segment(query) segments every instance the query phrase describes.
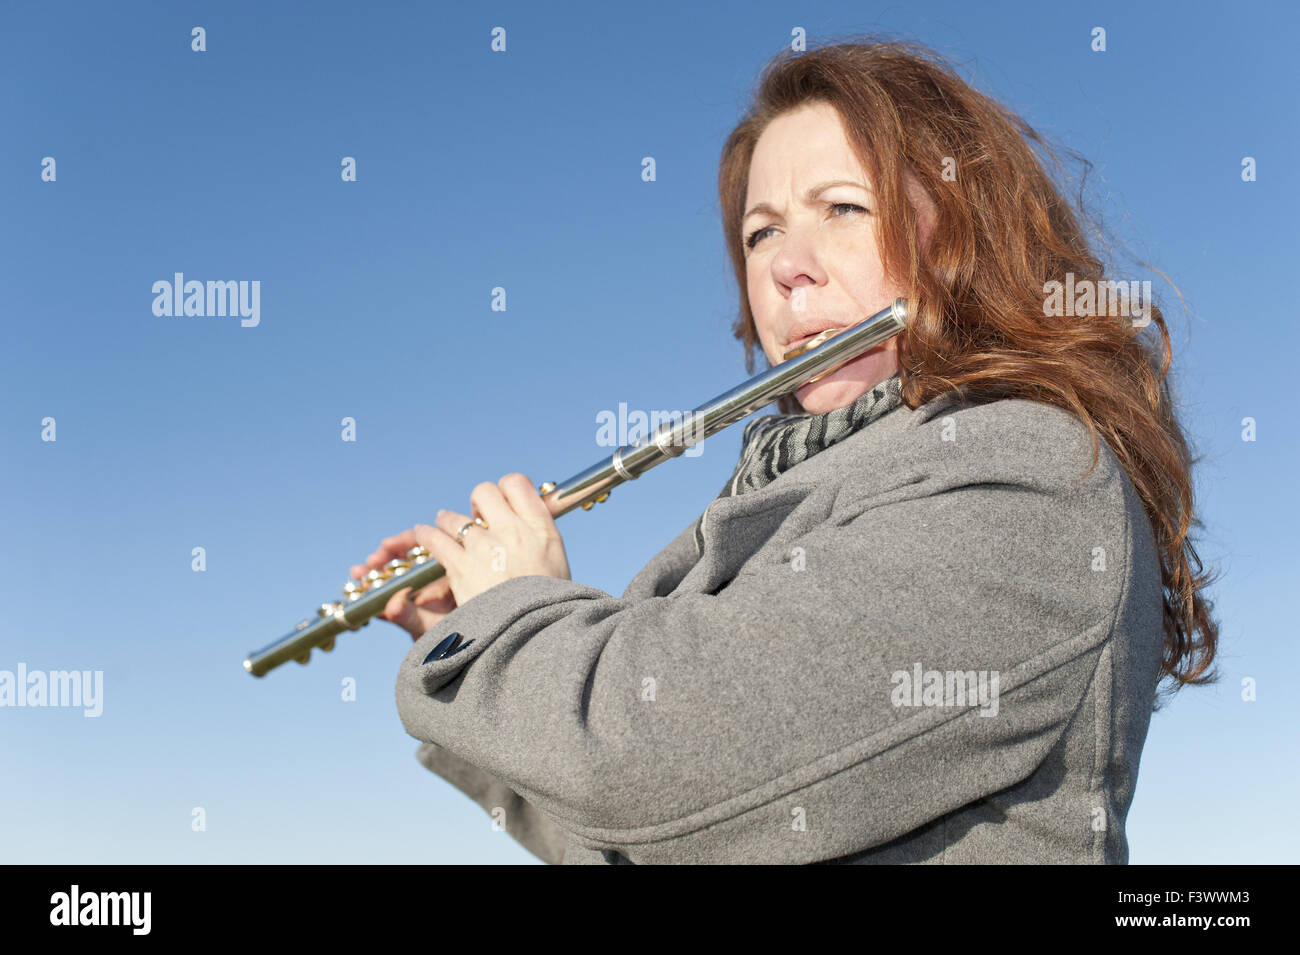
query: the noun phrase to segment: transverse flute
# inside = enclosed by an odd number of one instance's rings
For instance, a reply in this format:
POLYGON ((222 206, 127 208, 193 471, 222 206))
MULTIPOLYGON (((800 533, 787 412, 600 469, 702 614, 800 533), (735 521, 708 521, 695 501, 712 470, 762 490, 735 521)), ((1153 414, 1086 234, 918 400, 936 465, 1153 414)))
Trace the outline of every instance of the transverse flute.
MULTIPOLYGON (((784 361, 716 397, 687 414, 664 423, 649 439, 621 447, 612 456, 557 484, 548 481, 537 488, 552 515, 556 518, 578 507, 588 509, 607 498, 611 489, 640 475, 783 396, 831 372, 904 330, 908 318, 905 301, 901 299, 856 325, 840 330, 828 330, 786 354, 784 361)), ((445 575, 445 568, 417 546, 405 558, 392 560, 381 570, 371 570, 362 581, 351 581, 344 589, 344 600, 320 605, 316 620, 303 620, 289 634, 244 659, 246 671, 259 678, 289 659, 306 665, 312 649, 332 650, 337 634, 367 625, 371 618, 381 613, 393 595, 406 587, 416 591, 445 575)))

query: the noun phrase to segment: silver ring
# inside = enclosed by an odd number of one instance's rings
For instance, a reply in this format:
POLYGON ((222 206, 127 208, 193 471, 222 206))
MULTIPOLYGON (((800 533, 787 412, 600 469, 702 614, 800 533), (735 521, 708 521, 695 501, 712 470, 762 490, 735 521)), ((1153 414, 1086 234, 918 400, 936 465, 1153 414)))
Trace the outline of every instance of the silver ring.
POLYGON ((464 536, 468 530, 476 526, 488 529, 489 525, 482 517, 476 517, 468 522, 459 529, 456 535, 457 542, 463 545, 464 536))

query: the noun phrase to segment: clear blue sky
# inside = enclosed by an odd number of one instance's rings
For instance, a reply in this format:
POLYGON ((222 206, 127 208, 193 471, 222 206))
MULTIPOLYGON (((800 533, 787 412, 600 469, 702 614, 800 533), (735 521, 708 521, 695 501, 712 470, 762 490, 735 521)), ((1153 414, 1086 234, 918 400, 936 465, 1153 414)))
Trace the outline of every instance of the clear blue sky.
MULTIPOLYGON (((339 3, 8 3, 0 17, 0 303, 4 319, 0 669, 102 669, 104 715, 57 709, 0 709, 0 862, 505 862, 531 859, 472 802, 420 766, 395 710, 393 680, 410 637, 382 621, 341 639, 335 652, 254 680, 239 664, 330 598, 380 539, 448 507, 464 511, 471 486, 515 470, 558 481, 609 453, 596 445, 596 413, 609 408, 688 409, 745 378, 739 346, 729 336, 735 297, 722 243, 715 186, 718 155, 761 67, 802 26, 812 42, 876 29, 932 45, 1039 129, 1093 160, 1107 226, 1181 285, 1190 313, 1157 286, 1174 324, 1177 395, 1200 454, 1201 556, 1225 574, 1212 593, 1222 625, 1222 685, 1187 691, 1153 719, 1128 828, 1133 863, 1297 860, 1297 660, 1294 378, 1297 191, 1296 14, 1294 4, 750 3, 706 5, 339 3), (152 284, 178 271, 193 279, 260 281, 260 320, 155 317, 152 284), (1107 28, 1107 52, 1089 50, 1091 28, 1107 28), (357 182, 340 181, 343 156, 357 158, 357 182), (191 27, 205 27, 207 52, 191 52, 191 27), (507 28, 507 53, 489 50, 495 26, 507 28), (1241 181, 1243 156, 1256 157, 1258 181, 1241 181), (643 156, 656 157, 657 182, 641 181, 643 156), (340 440, 342 418, 356 419, 357 441, 340 440), (1257 680, 1257 701, 1241 701, 1242 679, 1257 680), (495 286, 507 289, 507 311, 490 309, 495 286), (206 832, 191 831, 192 808, 206 810, 206 832), (55 157, 57 181, 40 180, 45 156, 55 157), (40 440, 44 418, 56 419, 56 442, 40 440), (1246 416, 1257 420, 1257 441, 1240 439, 1246 416), (206 548, 206 572, 190 569, 196 546, 206 548), (339 698, 349 676, 358 700, 339 698)), ((733 468, 741 429, 732 428, 592 510, 561 521, 575 578, 614 594, 711 499, 733 468)))

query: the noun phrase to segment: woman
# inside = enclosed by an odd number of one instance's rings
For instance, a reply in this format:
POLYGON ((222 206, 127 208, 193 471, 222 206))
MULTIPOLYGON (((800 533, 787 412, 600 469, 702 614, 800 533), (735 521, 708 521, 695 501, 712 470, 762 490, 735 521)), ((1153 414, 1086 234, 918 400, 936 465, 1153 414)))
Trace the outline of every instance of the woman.
POLYGON ((736 336, 775 363, 816 332, 857 322, 902 295, 912 303, 908 330, 782 401, 781 412, 749 423, 736 472, 713 503, 637 575, 620 599, 571 580, 561 536, 529 479, 517 473, 473 489, 471 515, 442 510, 435 521, 386 540, 354 577, 421 543, 448 571, 413 601, 398 595, 383 614, 417 638, 397 678, 398 711, 423 763, 473 797, 528 849, 549 862, 1128 862, 1125 822, 1159 681, 1207 683, 1217 635, 1188 530, 1193 518, 1189 455, 1166 386, 1169 338, 1158 308, 1147 312, 1165 343, 1160 363, 1140 337, 1145 322, 1117 314, 1060 315, 1046 304, 1049 282, 1102 282, 1104 269, 1031 149, 1040 137, 921 48, 869 41, 779 57, 765 71, 753 107, 724 147, 719 180, 724 229, 742 295, 736 336))

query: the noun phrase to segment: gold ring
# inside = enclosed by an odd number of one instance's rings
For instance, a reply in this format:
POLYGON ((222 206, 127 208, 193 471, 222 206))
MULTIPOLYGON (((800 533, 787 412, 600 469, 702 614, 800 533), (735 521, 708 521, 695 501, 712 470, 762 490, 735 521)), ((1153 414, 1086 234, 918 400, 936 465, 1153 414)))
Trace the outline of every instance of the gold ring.
POLYGON ((476 517, 468 522, 460 528, 456 535, 457 542, 463 544, 464 536, 468 530, 476 526, 486 529, 490 528, 487 521, 481 517, 476 517))

